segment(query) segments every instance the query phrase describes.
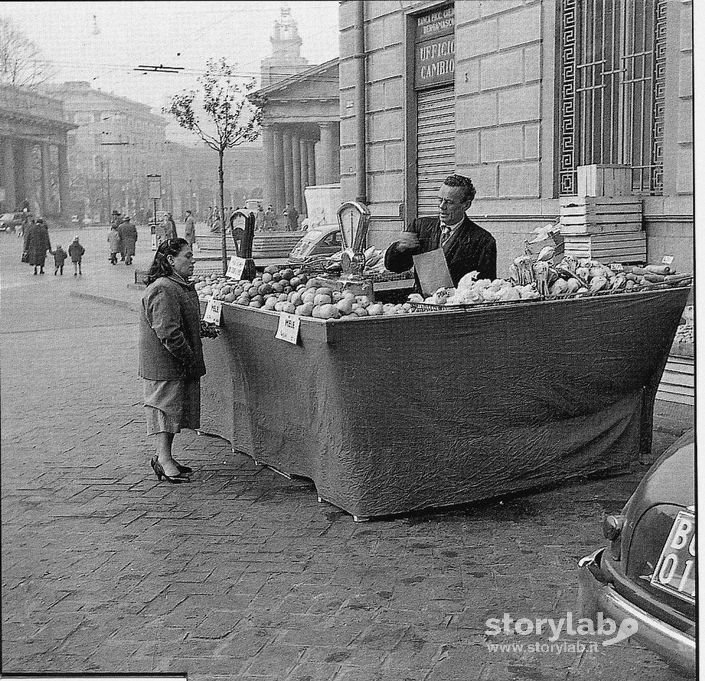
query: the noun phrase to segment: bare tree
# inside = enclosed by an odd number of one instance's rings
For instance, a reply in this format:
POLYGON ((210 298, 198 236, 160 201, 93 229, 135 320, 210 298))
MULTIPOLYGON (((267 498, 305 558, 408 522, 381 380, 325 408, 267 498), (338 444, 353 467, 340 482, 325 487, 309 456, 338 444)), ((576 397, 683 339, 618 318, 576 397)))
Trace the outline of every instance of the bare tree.
POLYGON ((0 17, 0 83, 7 84, 18 87, 37 87, 53 77, 54 72, 41 57, 39 49, 25 34, 15 28, 11 20, 5 17, 0 17))
POLYGON ((173 96, 169 105, 162 110, 174 116, 180 126, 196 134, 209 147, 218 152, 219 210, 221 225, 223 274, 227 269, 226 226, 224 204, 224 179, 223 160, 225 151, 246 142, 253 141, 259 136, 262 113, 260 101, 253 102, 246 96, 255 89, 255 79, 245 80, 237 76, 234 65, 228 64, 224 57, 218 60, 211 59, 206 62, 206 72, 196 80, 201 84, 201 91, 190 90, 173 96), (199 116, 202 109, 203 117, 199 116))

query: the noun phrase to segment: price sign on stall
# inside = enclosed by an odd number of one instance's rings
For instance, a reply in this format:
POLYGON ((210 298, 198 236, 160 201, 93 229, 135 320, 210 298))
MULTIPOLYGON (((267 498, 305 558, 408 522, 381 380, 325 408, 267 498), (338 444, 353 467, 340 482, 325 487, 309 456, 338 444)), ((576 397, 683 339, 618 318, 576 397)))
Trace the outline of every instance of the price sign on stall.
POLYGON ((281 312, 278 327, 275 338, 297 345, 300 323, 300 317, 292 314, 281 312))
POLYGON ((246 263, 246 260, 237 256, 231 256, 228 268, 226 274, 227 277, 239 280, 241 279, 242 273, 246 263))
POLYGON ((665 255, 662 260, 662 264, 671 266, 674 260, 674 257, 669 255, 665 255))
POLYGON ((221 326, 222 306, 222 301, 211 298, 208 303, 204 314, 203 321, 221 326))

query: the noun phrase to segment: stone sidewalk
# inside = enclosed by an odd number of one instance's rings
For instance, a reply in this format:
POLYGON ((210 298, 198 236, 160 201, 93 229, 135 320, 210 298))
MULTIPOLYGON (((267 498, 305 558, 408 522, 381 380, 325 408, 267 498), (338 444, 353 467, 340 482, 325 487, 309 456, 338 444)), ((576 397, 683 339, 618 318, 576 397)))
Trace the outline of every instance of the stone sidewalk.
MULTIPOLYGON (((2 285, 2 673, 183 672, 195 680, 238 679, 273 681, 371 681, 568 680, 673 681, 680 678, 655 656, 631 641, 592 652, 489 652, 484 631, 489 617, 561 617, 574 608, 577 594, 576 560, 601 544, 600 513, 618 511, 645 471, 606 480, 591 480, 514 498, 360 524, 333 506, 317 502, 314 486, 303 479, 290 481, 236 453, 221 439, 186 432, 176 437, 177 455, 197 468, 190 485, 158 484, 148 465, 152 445, 146 438, 136 366, 136 317, 130 307, 105 305, 73 294, 98 292, 130 283, 128 273, 89 267, 84 282, 28 278, 15 262, 7 242, 0 242, 2 285)), ((656 448, 662 450, 688 424, 658 421, 656 448)))

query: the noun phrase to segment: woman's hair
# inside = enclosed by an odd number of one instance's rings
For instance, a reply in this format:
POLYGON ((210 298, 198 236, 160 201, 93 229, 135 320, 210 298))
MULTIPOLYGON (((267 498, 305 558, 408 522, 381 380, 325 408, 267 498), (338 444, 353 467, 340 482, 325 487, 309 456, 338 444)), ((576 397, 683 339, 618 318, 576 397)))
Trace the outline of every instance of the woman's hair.
POLYGON ((167 256, 171 255, 175 257, 180 253, 184 246, 189 246, 188 242, 182 238, 173 238, 163 241, 159 246, 155 254, 154 259, 144 279, 144 283, 148 285, 152 283, 158 278, 171 275, 174 271, 172 266, 169 262, 167 256))

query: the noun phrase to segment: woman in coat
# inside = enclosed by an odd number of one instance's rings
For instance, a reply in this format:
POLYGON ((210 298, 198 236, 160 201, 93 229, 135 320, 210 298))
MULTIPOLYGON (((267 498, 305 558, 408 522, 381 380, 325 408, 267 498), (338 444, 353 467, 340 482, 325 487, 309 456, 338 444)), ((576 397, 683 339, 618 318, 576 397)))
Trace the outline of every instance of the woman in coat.
POLYGON ((173 438, 182 428, 197 429, 200 425, 200 378, 206 372, 200 335, 210 335, 201 322, 198 294, 189 279, 193 272, 194 260, 190 245, 183 238, 168 239, 159 245, 145 280, 147 287, 142 297, 139 323, 139 375, 143 378, 145 408, 148 434, 156 437, 156 456, 152 458, 151 465, 158 479, 174 483, 187 482, 191 468, 181 464, 172 457, 173 438))
POLYGON ((29 228, 25 231, 24 240, 23 251, 27 253, 27 262, 34 267, 33 275, 37 275, 37 268, 40 268, 39 274, 44 274, 44 267, 47 251, 52 251, 47 226, 43 219, 39 218, 33 223, 30 223, 29 228))

